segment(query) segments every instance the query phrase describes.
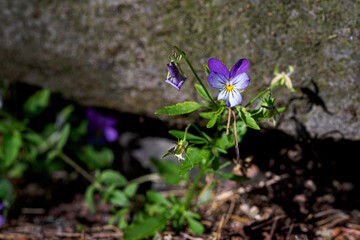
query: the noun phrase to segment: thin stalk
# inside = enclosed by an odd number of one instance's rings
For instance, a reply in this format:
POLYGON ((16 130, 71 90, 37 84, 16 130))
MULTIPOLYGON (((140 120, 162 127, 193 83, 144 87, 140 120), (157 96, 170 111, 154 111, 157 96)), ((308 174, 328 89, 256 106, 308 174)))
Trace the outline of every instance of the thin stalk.
POLYGON ((186 196, 186 201, 185 199, 184 207, 187 208, 192 198, 192 196, 195 190, 197 185, 204 173, 207 168, 208 167, 204 167, 203 169, 202 167, 199 173, 193 183, 186 196))
POLYGON ((268 88, 264 90, 260 93, 247 104, 246 103, 245 108, 252 104, 253 103, 259 98, 263 95, 268 92, 271 92, 274 88, 278 86, 279 85, 274 85, 272 86, 271 86, 268 88))
POLYGON ((205 92, 213 104, 218 107, 218 104, 215 102, 213 98, 207 90, 202 82, 200 78, 195 71, 192 65, 188 59, 183 51, 176 46, 172 47, 177 50, 185 60, 189 66, 195 77, 200 84, 203 88, 205 92))
POLYGON ((62 152, 59 152, 58 156, 65 162, 72 167, 81 175, 91 183, 94 183, 94 179, 92 175, 91 175, 82 168, 74 161, 69 157, 62 152))
POLYGON ((190 127, 191 126, 203 137, 209 141, 210 141, 210 140, 207 135, 203 134, 205 133, 201 131, 195 124, 191 123, 189 124, 188 124, 185 130, 184 139, 186 142, 186 138, 188 131, 188 130, 190 127))
POLYGON ((234 135, 235 145, 236 157, 236 161, 239 165, 240 159, 240 153, 238 143, 237 133, 236 124, 236 118, 235 113, 236 112, 232 111, 233 119, 233 127, 234 135))
POLYGON ((160 173, 151 173, 153 174, 149 174, 141 176, 137 178, 133 179, 130 181, 128 182, 131 183, 142 184, 142 183, 150 181, 156 181, 161 180, 161 178, 159 174, 160 173))
POLYGON ((232 110, 233 109, 229 108, 228 113, 228 119, 226 131, 226 135, 229 135, 230 124, 231 118, 231 114, 232 110))

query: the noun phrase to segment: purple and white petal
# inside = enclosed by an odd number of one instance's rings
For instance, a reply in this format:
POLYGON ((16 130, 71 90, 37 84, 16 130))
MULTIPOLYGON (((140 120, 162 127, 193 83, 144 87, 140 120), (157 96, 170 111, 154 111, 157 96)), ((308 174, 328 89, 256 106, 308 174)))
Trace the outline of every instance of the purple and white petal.
POLYGON ((220 100, 226 101, 224 102, 228 105, 227 106, 231 107, 230 106, 229 98, 230 94, 225 88, 219 92, 217 100, 219 101, 220 100))
POLYGON ((165 80, 166 83, 168 83, 173 86, 174 86, 179 92, 182 85, 183 85, 184 81, 176 82, 175 79, 171 78, 167 79, 169 80, 165 80))
POLYGON ((226 77, 227 78, 229 78, 229 72, 226 66, 219 60, 215 58, 210 58, 208 62, 208 66, 211 72, 215 72, 220 74, 226 77))
POLYGON ((210 73, 207 78, 209 83, 213 88, 220 89, 224 88, 224 84, 225 86, 228 81, 227 78, 223 75, 216 72, 210 72, 210 73))
POLYGON ((238 75, 235 78, 231 79, 230 84, 231 82, 232 86, 233 84, 235 89, 240 90, 244 89, 249 85, 250 79, 246 72, 238 75))
POLYGON ((229 103, 231 104, 227 105, 231 108, 235 106, 243 104, 242 103, 242 97, 239 91, 234 89, 234 90, 230 92, 229 97, 229 103))
POLYGON ((234 78, 239 75, 239 74, 244 73, 248 70, 249 66, 249 61, 246 59, 240 59, 231 69, 230 74, 230 78, 234 78))
POLYGON ((167 67, 171 77, 174 78, 179 74, 178 68, 176 66, 174 62, 171 62, 171 67, 170 64, 167 64, 167 67))

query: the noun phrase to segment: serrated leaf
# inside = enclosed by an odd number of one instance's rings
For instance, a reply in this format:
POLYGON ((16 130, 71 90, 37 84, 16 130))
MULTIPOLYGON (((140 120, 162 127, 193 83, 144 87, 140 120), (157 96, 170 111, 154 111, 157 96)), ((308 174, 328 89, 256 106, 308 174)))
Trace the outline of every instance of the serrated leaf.
POLYGON ((90 211, 93 213, 95 212, 95 206, 93 198, 95 190, 96 189, 94 185, 90 185, 87 189, 85 193, 85 198, 89 206, 90 211))
POLYGON ((179 175, 182 176, 184 175, 197 165, 199 163, 203 161, 209 160, 211 156, 211 151, 207 149, 201 149, 193 147, 190 147, 188 150, 186 155, 185 156, 185 160, 182 162, 180 167, 179 168, 179 175))
POLYGON ((141 221, 137 221, 132 223, 130 226, 125 229, 123 237, 124 240, 139 240, 144 239, 149 236, 153 236, 155 233, 164 229, 166 224, 166 220, 167 219, 158 217, 152 216, 154 217, 148 217, 141 221))
POLYGON ((15 131, 16 132, 5 134, 2 141, 1 148, 2 154, 4 158, 5 162, 4 165, 6 169, 8 167, 15 163, 16 157, 17 157, 22 144, 22 140, 21 136, 19 132, 15 131))
POLYGON ((42 113, 47 106, 50 98, 50 91, 46 89, 41 89, 43 90, 38 91, 27 99, 23 106, 23 108, 25 115, 29 117, 33 117, 37 116, 42 113))
POLYGON ((247 126, 256 130, 260 130, 260 127, 259 127, 254 119, 248 111, 246 111, 244 107, 239 107, 241 108, 237 108, 239 114, 241 119, 242 119, 247 126))
POLYGON ((211 101, 211 100, 207 94, 206 93, 206 92, 202 86, 198 84, 195 84, 195 88, 200 95, 205 99, 209 101, 211 101))
POLYGON ((176 105, 168 106, 159 110, 154 113, 157 114, 164 114, 173 115, 186 114, 194 111, 200 108, 203 108, 204 106, 196 102, 190 101, 186 101, 183 103, 177 103, 176 105))

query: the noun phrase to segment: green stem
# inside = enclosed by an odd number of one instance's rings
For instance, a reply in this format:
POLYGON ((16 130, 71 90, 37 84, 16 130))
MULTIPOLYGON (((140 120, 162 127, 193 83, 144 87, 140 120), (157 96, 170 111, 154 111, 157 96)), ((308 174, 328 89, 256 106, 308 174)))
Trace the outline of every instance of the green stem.
POLYGON ((185 130, 184 139, 186 142, 186 138, 187 136, 188 130, 190 127, 191 126, 203 137, 209 141, 211 141, 211 139, 209 139, 209 137, 200 130, 195 124, 191 123, 189 124, 188 124, 185 130))
POLYGON ((65 162, 72 167, 80 174, 91 183, 94 183, 94 179, 92 175, 91 175, 82 168, 74 161, 69 157, 62 152, 59 152, 58 156, 65 162))
POLYGON ((215 106, 219 106, 218 105, 214 100, 213 98, 207 90, 199 77, 195 71, 192 65, 188 59, 183 51, 176 46, 172 47, 177 50, 185 60, 189 66, 195 77, 200 84, 203 88, 205 92, 211 101, 215 106))
POLYGON ((279 85, 274 85, 272 86, 271 86, 268 88, 264 90, 260 93, 254 98, 246 105, 245 104, 245 108, 252 104, 253 103, 259 98, 266 93, 271 91, 276 87, 279 85))
POLYGON ((141 176, 137 178, 133 179, 130 181, 128 182, 131 183, 142 184, 142 183, 150 181, 156 181, 161 179, 160 175, 158 174, 160 173, 151 173, 153 174, 149 174, 141 176))
POLYGON ((208 167, 204 167, 203 169, 202 167, 199 173, 193 183, 186 196, 186 199, 184 205, 185 209, 188 208, 188 204, 189 204, 192 198, 192 196, 195 190, 197 185, 204 173, 207 168, 208 167))

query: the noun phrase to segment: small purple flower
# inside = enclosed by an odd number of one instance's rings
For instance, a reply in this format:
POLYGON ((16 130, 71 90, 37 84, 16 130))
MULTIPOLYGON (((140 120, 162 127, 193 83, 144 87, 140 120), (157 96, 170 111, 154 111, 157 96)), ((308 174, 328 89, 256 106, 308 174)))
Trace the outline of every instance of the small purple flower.
POLYGON ((119 136, 117 130, 113 127, 118 124, 118 121, 114 118, 107 116, 105 116, 99 113, 93 109, 92 108, 88 108, 86 112, 86 115, 89 122, 88 125, 88 133, 93 136, 91 137, 100 138, 105 137, 106 142, 113 142, 117 140, 119 136))
POLYGON ((187 78, 182 75, 174 62, 171 62, 171 64, 167 64, 168 72, 169 72, 168 77, 168 79, 164 81, 167 83, 168 83, 173 86, 179 91, 180 91, 181 86, 182 86, 186 79, 187 78))
MULTIPOLYGON (((5 220, 1 214, 0 215, 0 227, 4 224, 5 220)), ((2 202, 0 202, 0 212, 1 212, 4 206, 4 203, 2 202)))
POLYGON ((218 100, 224 100, 228 107, 232 108, 233 107, 242 104, 242 97, 239 90, 243 90, 249 85, 250 79, 246 72, 249 66, 249 61, 246 59, 241 59, 231 68, 230 73, 226 66, 219 60, 214 58, 210 58, 208 62, 208 66, 210 70, 210 73, 207 78, 210 85, 214 88, 221 90, 218 96, 218 100))

